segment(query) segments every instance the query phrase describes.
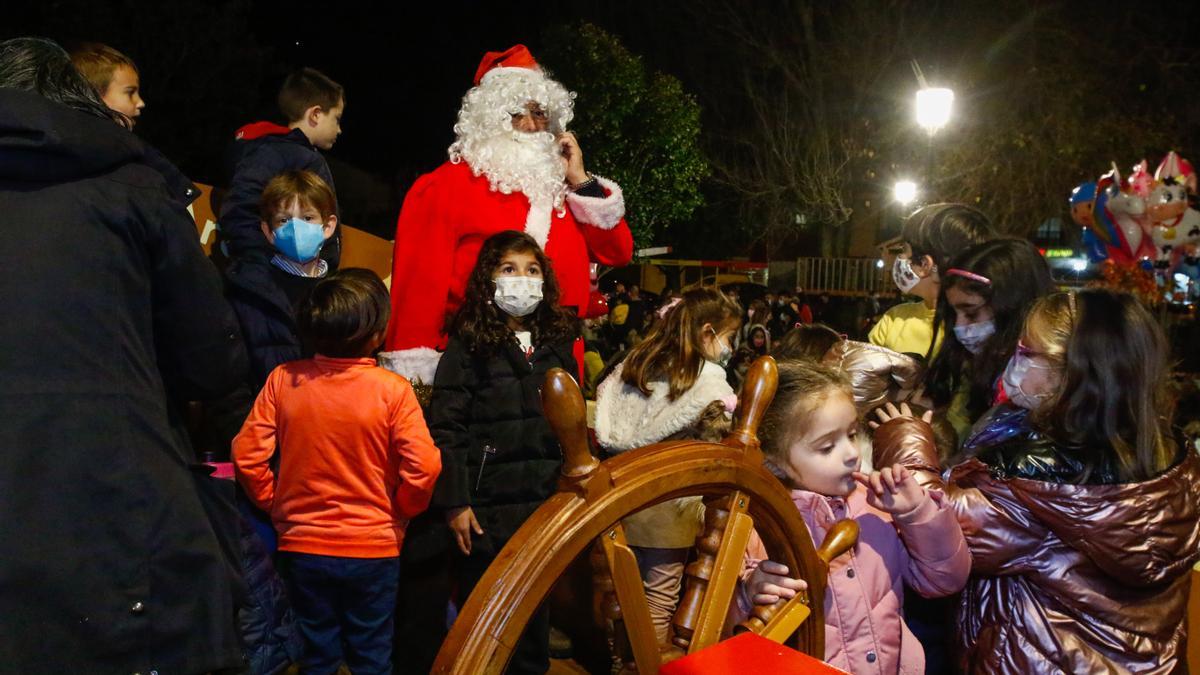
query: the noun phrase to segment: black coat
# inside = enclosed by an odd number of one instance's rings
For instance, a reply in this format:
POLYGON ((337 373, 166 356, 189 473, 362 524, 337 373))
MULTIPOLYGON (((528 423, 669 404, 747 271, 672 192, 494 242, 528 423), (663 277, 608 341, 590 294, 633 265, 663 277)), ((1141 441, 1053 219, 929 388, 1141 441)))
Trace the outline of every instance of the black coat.
POLYGON ((266 262, 251 260, 234 260, 225 270, 226 296, 238 318, 250 360, 250 385, 256 395, 273 369, 279 365, 313 355, 303 348, 299 335, 295 311, 299 302, 320 280, 316 278, 294 277, 266 262), (281 285, 282 280, 294 285, 298 301, 294 303, 281 285))
POLYGON ((0 88, 0 282, 6 317, 0 336, 0 594, 0 671, 26 673, 198 673, 242 664, 234 616, 237 579, 206 514, 200 487, 209 498, 222 491, 188 468, 192 461, 176 403, 222 395, 244 378, 246 362, 234 316, 222 298, 219 278, 201 250, 192 219, 168 191, 163 176, 142 162, 145 145, 132 134, 108 120, 73 111, 28 92, 0 88))
POLYGON ((250 675, 275 675, 284 671, 293 663, 298 662, 303 652, 303 643, 284 584, 273 563, 271 553, 246 518, 239 518, 243 571, 250 597, 239 615, 250 675))
POLYGON ((443 469, 436 485, 432 505, 440 510, 470 504, 488 540, 486 550, 498 550, 543 501, 555 492, 562 461, 560 446, 542 412, 540 393, 547 371, 557 366, 574 375, 578 370, 570 341, 538 346, 528 361, 515 342, 490 358, 474 357, 457 338, 451 338, 436 370, 428 419, 431 433, 442 454, 443 469))
POLYGON ((204 434, 210 439, 219 460, 228 461, 232 440, 240 430, 269 374, 278 366, 288 362, 312 356, 311 350, 305 348, 299 336, 295 310, 302 300, 321 279, 292 276, 263 260, 249 259, 234 259, 225 269, 226 297, 237 317, 249 360, 249 370, 246 382, 221 400, 208 401, 205 407, 204 434), (280 286, 286 282, 288 290, 280 286))

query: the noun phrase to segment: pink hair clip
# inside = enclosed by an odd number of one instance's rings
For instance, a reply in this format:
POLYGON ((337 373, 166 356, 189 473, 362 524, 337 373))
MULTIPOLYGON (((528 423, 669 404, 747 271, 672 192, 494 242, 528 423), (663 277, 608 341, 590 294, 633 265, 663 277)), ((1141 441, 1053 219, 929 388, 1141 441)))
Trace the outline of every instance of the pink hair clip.
POLYGON ((658 309, 657 314, 660 319, 665 318, 666 314, 675 306, 681 302, 682 298, 680 297, 676 297, 658 309))
POLYGON ((957 276, 971 280, 989 286, 992 284, 991 280, 981 275, 965 270, 954 268, 952 268, 946 271, 946 276, 957 276))

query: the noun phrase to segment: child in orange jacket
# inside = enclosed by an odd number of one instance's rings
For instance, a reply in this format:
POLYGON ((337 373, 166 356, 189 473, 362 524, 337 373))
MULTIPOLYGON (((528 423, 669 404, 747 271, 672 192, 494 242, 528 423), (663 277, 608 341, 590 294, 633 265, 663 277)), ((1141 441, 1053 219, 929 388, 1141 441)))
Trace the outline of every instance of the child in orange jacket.
POLYGON ((392 627, 399 573, 399 554, 407 521, 426 509, 442 463, 410 384, 404 378, 378 367, 370 356, 384 341, 390 308, 388 292, 377 276, 367 270, 345 270, 319 283, 300 307, 297 320, 300 333, 315 349, 316 357, 280 365, 270 375, 232 448, 238 480, 255 505, 269 513, 278 533, 282 564, 305 643, 304 672, 334 672, 343 660, 353 672, 391 672, 392 627), (277 451, 279 462, 277 475, 269 465, 277 451))

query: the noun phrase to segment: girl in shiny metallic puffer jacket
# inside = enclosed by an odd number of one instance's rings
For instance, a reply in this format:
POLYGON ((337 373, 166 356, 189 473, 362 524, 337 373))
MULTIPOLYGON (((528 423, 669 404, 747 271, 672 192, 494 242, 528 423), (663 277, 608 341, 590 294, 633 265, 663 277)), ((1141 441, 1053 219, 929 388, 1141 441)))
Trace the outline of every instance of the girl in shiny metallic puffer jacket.
MULTIPOLYGON (((1002 375, 1010 401, 984 416, 964 445, 968 458, 951 470, 944 490, 965 534, 973 559, 972 577, 961 601, 958 624, 960 667, 970 673, 1137 672, 1168 673, 1183 669, 1184 620, 1190 569, 1200 557, 1200 457, 1174 438, 1167 390, 1168 348, 1159 324, 1133 296, 1103 290, 1047 295, 1030 310, 1017 351, 1002 375)), ((908 417, 891 418, 891 409, 876 433, 876 461, 904 463, 927 486, 943 485, 931 437, 908 417)))

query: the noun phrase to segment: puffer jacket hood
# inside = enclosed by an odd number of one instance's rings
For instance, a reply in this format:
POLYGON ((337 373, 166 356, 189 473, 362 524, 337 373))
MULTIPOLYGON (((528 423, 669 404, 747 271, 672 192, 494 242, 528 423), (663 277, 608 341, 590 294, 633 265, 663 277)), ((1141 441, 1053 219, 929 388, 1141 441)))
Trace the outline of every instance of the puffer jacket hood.
POLYGON ((63 182, 103 173, 124 164, 141 161, 145 154, 145 144, 134 135, 110 120, 90 115, 51 101, 36 93, 13 89, 0 89, 0 179, 19 181, 63 182))
MULTIPOLYGON (((881 424, 875 435, 875 461, 881 464, 901 463, 915 471, 919 481, 930 487, 944 488, 947 500, 956 513, 972 554, 972 579, 962 599, 959 615, 960 666, 967 672, 1057 673, 1062 672, 1123 672, 1172 673, 1182 664, 1190 568, 1200 557, 1200 457, 1189 445, 1175 465, 1151 479, 1133 483, 1074 484, 1058 480, 1036 480, 1037 471, 1015 478, 1013 468, 1036 466, 1011 453, 1000 457, 993 446, 955 468, 943 485, 930 426, 909 416, 881 424)), ((1025 455, 1048 459, 1037 467, 1053 467, 1053 455, 1042 445, 1018 439, 1025 455)))

